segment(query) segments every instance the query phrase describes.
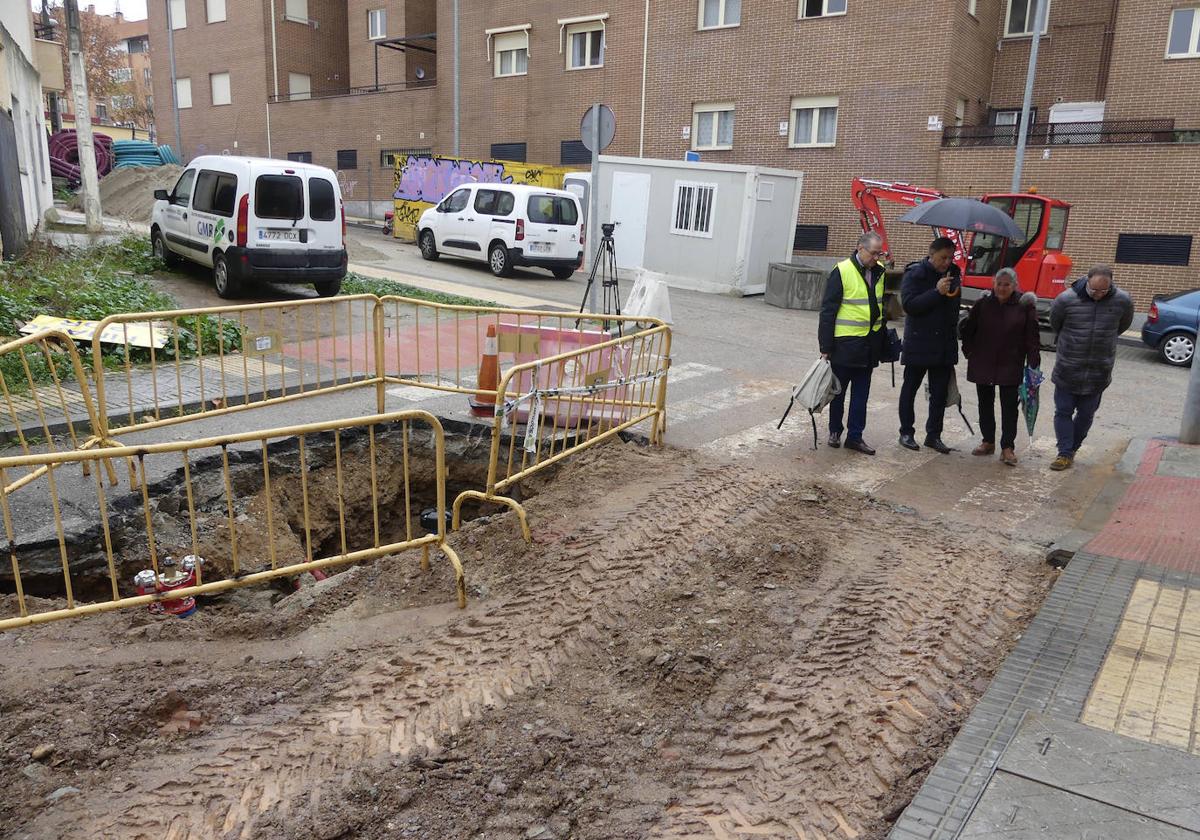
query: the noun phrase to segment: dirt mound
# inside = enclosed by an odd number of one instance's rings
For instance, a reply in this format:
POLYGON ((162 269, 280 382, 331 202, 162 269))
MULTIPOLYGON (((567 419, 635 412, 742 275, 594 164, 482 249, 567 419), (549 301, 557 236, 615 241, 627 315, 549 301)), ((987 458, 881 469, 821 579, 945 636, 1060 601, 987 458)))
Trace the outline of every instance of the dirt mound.
POLYGON ((880 837, 969 710, 1045 595, 1049 574, 1035 552, 985 535, 958 532, 856 494, 677 451, 615 444, 584 453, 526 501, 536 530, 534 546, 521 542, 511 513, 473 522, 452 540, 466 566, 473 599, 466 613, 453 609, 445 562, 422 574, 411 555, 362 566, 294 595, 247 590, 186 620, 153 621, 139 611, 0 636, 0 713, 13 724, 0 733, 0 782, 11 793, 0 806, 0 835, 35 838, 87 831, 111 837, 382 838, 820 837, 880 837), (71 746, 38 763, 30 754, 46 743, 71 746), (49 804, 46 797, 68 785, 80 791, 49 804), (316 623, 294 620, 306 610, 321 616, 316 623))
MULTIPOLYGON (((157 189, 171 189, 184 167, 173 165, 164 165, 157 167, 125 167, 116 169, 100 180, 100 195, 103 212, 107 215, 135 221, 149 222, 154 204, 153 191, 157 189)), ((82 209, 78 195, 73 203, 76 209, 82 209)))

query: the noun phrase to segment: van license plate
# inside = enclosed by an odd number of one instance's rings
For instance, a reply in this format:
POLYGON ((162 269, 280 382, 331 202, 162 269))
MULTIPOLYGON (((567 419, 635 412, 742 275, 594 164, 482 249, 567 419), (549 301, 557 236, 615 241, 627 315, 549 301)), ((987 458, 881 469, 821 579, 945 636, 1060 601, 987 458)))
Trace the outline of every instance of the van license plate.
POLYGON ((264 230, 260 229, 259 234, 261 239, 270 240, 293 241, 299 241, 299 231, 296 229, 268 229, 264 230))
POLYGON ((552 249, 552 243, 548 242, 529 242, 529 249, 531 253, 550 253, 552 249))

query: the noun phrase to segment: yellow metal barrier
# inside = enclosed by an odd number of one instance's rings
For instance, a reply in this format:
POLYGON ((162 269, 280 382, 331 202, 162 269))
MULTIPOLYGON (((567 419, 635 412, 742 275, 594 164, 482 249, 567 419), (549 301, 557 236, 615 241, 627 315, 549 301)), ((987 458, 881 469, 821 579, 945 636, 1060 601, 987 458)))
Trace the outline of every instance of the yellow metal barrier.
MULTIPOLYGON (((280 577, 380 557, 412 549, 422 548, 422 567, 428 569, 430 548, 442 550, 454 569, 459 607, 466 607, 465 577, 458 555, 445 543, 445 440, 441 422, 427 412, 412 410, 189 441, 69 452, 32 453, 0 459, 0 483, 8 487, 11 473, 40 471, 47 477, 62 581, 51 595, 65 599, 65 607, 33 612, 26 594, 29 569, 22 569, 20 532, 36 531, 47 524, 14 515, 15 500, 38 492, 39 485, 27 486, 21 495, 0 494, 0 503, 19 615, 0 619, 0 630, 71 617, 225 591, 280 577), (55 473, 71 464, 89 465, 108 458, 136 458, 144 473, 148 461, 160 460, 150 471, 175 475, 175 481, 140 482, 140 499, 127 497, 119 504, 110 503, 97 472, 94 493, 71 499, 72 509, 92 511, 77 527, 90 528, 102 545, 105 568, 90 581, 103 580, 110 597, 84 604, 75 596, 82 572, 72 571, 55 473), (190 554, 205 557, 211 565, 198 567, 196 585, 162 594, 129 595, 130 569, 121 570, 115 555, 113 528, 137 522, 138 539, 126 541, 126 560, 131 553, 157 574, 163 556, 190 554), (416 423, 428 428, 433 450, 438 532, 418 537, 413 530, 412 454, 416 423), (312 470, 313 435, 332 436, 333 485, 320 490, 321 477, 312 470), (348 523, 348 504, 357 489, 360 503, 370 502, 370 525, 353 532, 354 519, 348 523), (382 460, 378 438, 395 434, 398 426, 401 454, 382 460), (260 508, 266 524, 245 524, 242 516, 260 508), (165 502, 178 511, 173 528, 163 522, 165 502), (293 522, 283 522, 282 498, 292 501, 293 522), (387 508, 389 496, 402 513, 402 522, 387 508), (324 504, 327 521, 318 520, 314 511, 324 504), (284 459, 292 444, 296 442, 294 462, 284 459), (203 580, 223 572, 222 579, 203 580), (254 492, 236 490, 250 485, 254 492)), ((37 586, 43 592, 58 573, 40 575, 37 586)), ((77 496, 83 490, 76 482, 70 488, 77 496)), ((39 532, 31 542, 47 542, 39 532)))
MULTIPOLYGON (((12 422, 12 432, 24 456, 30 456, 35 448, 44 448, 51 452, 56 451, 55 438, 65 433, 74 449, 90 449, 100 441, 102 433, 86 374, 75 343, 65 332, 47 330, 0 345, 0 394, 4 402, 4 423, 12 422), (82 434, 79 425, 87 426, 82 434)), ((39 464, 1 483, 5 495, 47 474, 48 467, 39 464)), ((116 482, 115 473, 109 461, 104 462, 111 482, 116 482)), ((82 466, 84 475, 90 474, 90 463, 84 462, 82 466)))
POLYGON ((513 498, 499 494, 530 475, 636 425, 650 421, 650 442, 659 443, 665 430, 666 385, 670 359, 671 330, 661 324, 650 329, 512 367, 504 375, 498 389, 500 395, 493 423, 486 491, 465 490, 453 501, 453 528, 461 527, 461 505, 467 499, 504 504, 516 512, 524 538, 532 541, 524 507, 513 498))
MULTIPOLYGON (((489 330, 495 336, 498 354, 519 364, 609 339, 609 335, 600 331, 597 316, 581 316, 577 313, 444 304, 396 296, 380 297, 379 331, 381 348, 379 369, 387 382, 458 393, 494 395, 496 389, 479 389, 478 378, 480 363, 487 348, 489 330)), ((626 330, 662 326, 662 321, 634 316, 604 316, 604 321, 626 330)))
MULTIPOLYGON (((331 298, 114 315, 101 321, 92 340, 94 375, 104 441, 131 431, 178 423, 201 415, 210 416, 381 383, 379 372, 378 298, 371 294, 331 298)), ((376 410, 383 411, 381 386, 376 410)))

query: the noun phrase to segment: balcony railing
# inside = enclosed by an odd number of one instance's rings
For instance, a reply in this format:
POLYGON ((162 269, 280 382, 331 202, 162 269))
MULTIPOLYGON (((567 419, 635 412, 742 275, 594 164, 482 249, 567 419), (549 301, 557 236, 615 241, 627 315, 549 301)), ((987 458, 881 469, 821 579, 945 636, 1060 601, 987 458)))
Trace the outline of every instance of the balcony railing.
POLYGON ((436 79, 426 77, 426 79, 352 87, 323 90, 306 94, 287 94, 271 95, 267 98, 272 104, 276 103, 293 102, 372 94, 378 93, 427 88, 436 86, 436 79))
MULTIPOLYGON (((1091 122, 1059 123, 1034 123, 1030 125, 1027 137, 1027 144, 1034 147, 1134 143, 1200 143, 1200 129, 1177 129, 1172 118, 1134 120, 1108 120, 1091 122)), ((981 126, 956 126, 943 128, 942 147, 1016 147, 1019 128, 1013 125, 985 125, 981 126)))

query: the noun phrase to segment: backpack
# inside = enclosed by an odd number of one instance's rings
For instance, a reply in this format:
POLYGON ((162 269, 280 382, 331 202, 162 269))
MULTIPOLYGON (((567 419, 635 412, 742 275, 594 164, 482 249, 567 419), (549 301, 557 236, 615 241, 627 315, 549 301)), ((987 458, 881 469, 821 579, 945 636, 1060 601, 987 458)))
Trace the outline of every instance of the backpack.
POLYGON ((793 387, 789 404, 777 426, 777 430, 781 428, 792 408, 797 402, 809 412, 813 430, 813 450, 818 449, 815 416, 838 395, 842 392, 842 386, 833 373, 831 363, 826 359, 817 359, 799 383, 793 387))

